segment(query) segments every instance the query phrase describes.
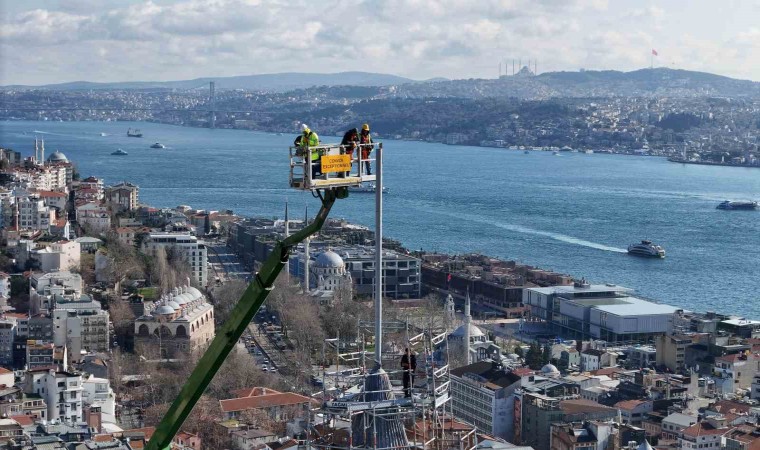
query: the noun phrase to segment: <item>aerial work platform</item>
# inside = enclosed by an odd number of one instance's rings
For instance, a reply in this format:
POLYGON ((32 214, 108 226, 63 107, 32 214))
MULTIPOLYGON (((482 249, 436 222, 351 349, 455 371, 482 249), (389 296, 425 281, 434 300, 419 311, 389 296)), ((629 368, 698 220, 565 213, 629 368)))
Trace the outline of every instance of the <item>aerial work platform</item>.
POLYGON ((376 182, 377 158, 373 155, 382 151, 382 143, 374 143, 372 144, 358 144, 352 153, 346 146, 335 144, 320 145, 313 147, 301 147, 293 146, 289 147, 290 165, 290 187, 301 190, 308 190, 331 189, 341 187, 359 187, 363 182, 376 182), (316 151, 319 155, 319 161, 311 161, 310 155, 316 151), (366 158, 361 157, 367 148, 374 149, 366 158), (374 173, 370 174, 367 170, 367 162, 374 173))

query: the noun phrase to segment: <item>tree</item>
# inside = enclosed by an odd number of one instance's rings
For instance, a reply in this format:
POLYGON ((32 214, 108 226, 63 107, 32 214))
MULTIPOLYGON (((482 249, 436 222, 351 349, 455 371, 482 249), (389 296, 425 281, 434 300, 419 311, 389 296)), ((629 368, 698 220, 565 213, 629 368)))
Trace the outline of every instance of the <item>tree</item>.
POLYGON ((543 348, 543 349, 541 357, 542 365, 550 364, 552 352, 549 344, 546 344, 543 348))
POLYGON ((232 279, 219 286, 214 288, 211 295, 214 302, 215 315, 217 323, 224 323, 227 319, 247 288, 247 284, 242 279, 232 279))
POLYGON ((514 353, 520 357, 520 358, 524 358, 525 357, 525 353, 521 345, 517 344, 514 349, 514 353))
POLYGON ((526 356, 526 363, 530 368, 534 370, 538 370, 544 365, 543 360, 541 348, 538 343, 532 342, 526 356))

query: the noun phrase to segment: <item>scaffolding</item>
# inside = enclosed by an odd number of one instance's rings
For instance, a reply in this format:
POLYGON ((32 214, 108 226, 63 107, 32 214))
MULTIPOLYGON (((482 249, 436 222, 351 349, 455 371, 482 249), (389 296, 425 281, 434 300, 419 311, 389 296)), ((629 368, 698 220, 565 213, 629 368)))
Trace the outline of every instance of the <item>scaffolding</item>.
MULTIPOLYGON (((325 343, 335 352, 336 371, 322 373, 323 402, 317 412, 321 413, 322 423, 311 427, 308 437, 308 445, 325 450, 341 450, 364 449, 384 450, 410 448, 430 450, 473 450, 477 445, 476 427, 454 420, 451 408, 447 333, 445 329, 414 330, 415 334, 410 336, 410 323, 401 321, 384 321, 383 332, 405 332, 405 345, 418 355, 416 372, 412 374, 409 369, 385 370, 377 366, 368 370, 367 362, 374 364, 373 353, 366 350, 364 337, 373 332, 374 321, 358 323, 363 349, 342 353, 339 338, 326 339, 325 343), (403 390, 394 387, 394 382, 406 376, 411 378, 411 397, 404 397, 403 390), (337 391, 331 395, 326 382, 329 378, 333 378, 337 391), (343 390, 338 388, 340 381, 351 386, 343 390), (346 425, 342 428, 336 425, 341 421, 346 425), (341 370, 341 364, 346 364, 346 368, 341 370)), ((383 349, 382 358, 387 368, 399 363, 398 351, 383 349)))

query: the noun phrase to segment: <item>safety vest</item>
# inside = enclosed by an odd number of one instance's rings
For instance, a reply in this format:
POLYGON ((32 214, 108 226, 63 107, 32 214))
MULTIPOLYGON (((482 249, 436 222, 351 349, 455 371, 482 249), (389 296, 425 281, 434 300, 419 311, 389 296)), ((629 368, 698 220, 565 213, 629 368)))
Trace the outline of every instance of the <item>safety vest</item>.
POLYGON ((311 160, 314 161, 318 160, 320 156, 318 151, 316 148, 319 144, 319 137, 315 132, 311 131, 305 137, 302 141, 303 144, 310 146, 311 160))

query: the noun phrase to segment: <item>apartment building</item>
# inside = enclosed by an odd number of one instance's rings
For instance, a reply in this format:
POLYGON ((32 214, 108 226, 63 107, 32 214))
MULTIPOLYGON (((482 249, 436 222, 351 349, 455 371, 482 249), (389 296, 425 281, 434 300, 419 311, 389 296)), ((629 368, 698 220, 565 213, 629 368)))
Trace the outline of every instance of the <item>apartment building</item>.
POLYGON ((194 281, 201 286, 205 286, 209 283, 207 271, 207 249, 204 243, 200 241, 194 236, 187 233, 173 232, 166 233, 149 233, 142 243, 142 251, 145 253, 154 254, 160 247, 168 252, 173 251, 179 252, 190 267, 194 281))

